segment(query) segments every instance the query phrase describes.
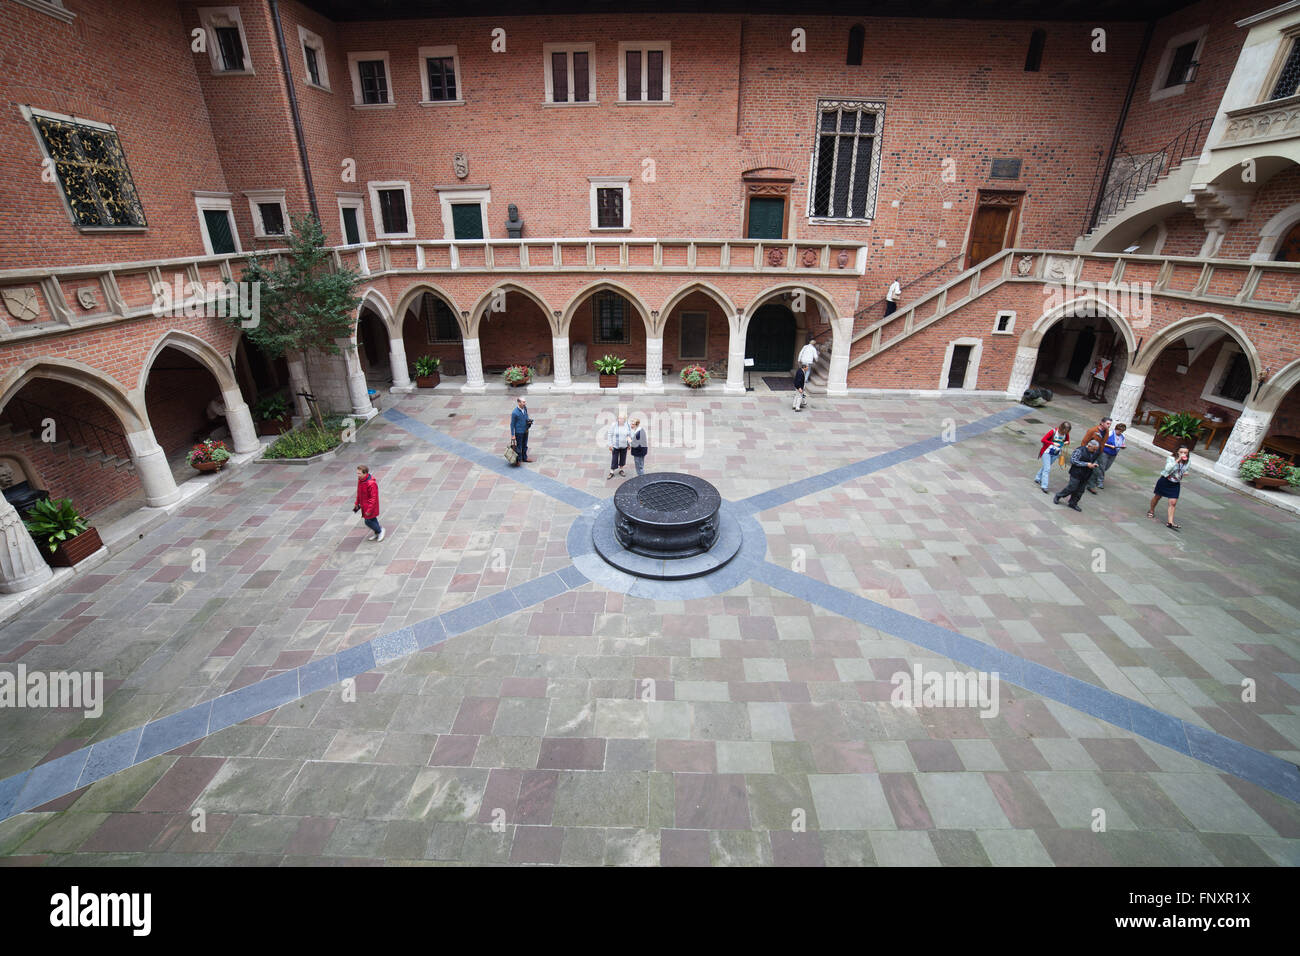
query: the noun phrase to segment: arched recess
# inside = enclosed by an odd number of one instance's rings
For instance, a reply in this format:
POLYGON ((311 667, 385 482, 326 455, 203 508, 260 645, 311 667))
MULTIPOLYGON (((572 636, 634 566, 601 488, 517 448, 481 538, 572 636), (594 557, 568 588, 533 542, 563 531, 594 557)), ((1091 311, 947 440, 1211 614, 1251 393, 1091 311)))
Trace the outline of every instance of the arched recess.
POLYGON ((607 291, 616 293, 629 302, 642 321, 647 337, 652 337, 662 328, 652 317, 650 311, 637 293, 620 283, 608 280, 603 280, 585 286, 572 296, 562 312, 556 331, 557 336, 567 336, 574 316, 587 299, 598 293, 607 291))
POLYGON ((1085 294, 1047 310, 1020 336, 1017 363, 1018 372, 1013 370, 1012 389, 1021 389, 1035 384, 1075 389, 1095 399, 1104 399, 1108 390, 1123 379, 1137 345, 1137 337, 1128 319, 1103 299, 1085 294), (1096 378, 1093 374, 1099 360, 1103 360, 1104 377, 1096 378), (1028 375, 1024 380, 1017 378, 1017 374, 1028 375), (1104 360, 1113 363, 1108 367, 1104 365, 1104 360))
POLYGON ((424 356, 440 359, 439 373, 444 376, 460 376, 466 374, 464 346, 465 318, 458 313, 452 300, 435 287, 421 283, 402 298, 402 310, 399 314, 403 354, 411 367, 424 356))
POLYGON ((160 336, 151 349, 142 366, 138 383, 141 394, 145 390, 151 367, 163 349, 171 347, 186 354, 205 367, 217 381, 223 392, 238 391, 236 379, 227 359, 206 341, 188 332, 172 329, 160 336))
MULTIPOLYGON (((475 302, 463 327, 463 332, 466 338, 478 338, 480 324, 485 313, 492 305, 495 299, 500 295, 518 294, 530 300, 541 310, 552 330, 552 335, 556 334, 556 323, 553 310, 542 296, 525 286, 510 282, 506 282, 493 287, 487 291, 475 302)), ((447 298, 449 304, 453 301, 447 298)))
MULTIPOLYGON (((401 296, 393 313, 395 323, 400 322, 404 323, 408 312, 414 309, 418 309, 420 297, 426 292, 431 293, 444 301, 450 308, 461 327, 461 335, 467 335, 466 321, 461 312, 455 300, 446 290, 435 284, 425 281, 420 281, 408 288, 401 296)), ((400 335, 400 325, 398 329, 400 335)))
POLYGON ((400 334, 400 328, 396 317, 402 313, 395 313, 382 293, 373 288, 368 288, 362 297, 354 316, 352 335, 353 343, 357 343, 358 328, 362 313, 368 310, 379 317, 383 322, 389 335, 400 334))
POLYGON ((15 394, 33 380, 46 379, 78 387, 98 399, 111 410, 128 435, 146 429, 146 416, 138 409, 119 384, 104 373, 80 362, 54 358, 31 359, 13 369, 0 380, 0 413, 15 394))
POLYGON ((683 286, 673 293, 660 309, 660 316, 666 316, 688 296, 694 293, 699 292, 707 295, 717 303, 726 315, 733 316, 740 310, 727 294, 713 284, 705 282, 694 282, 683 286))
MULTIPOLYGON (((834 327, 838 314, 833 298, 824 291, 811 285, 790 283, 774 286, 760 292, 744 310, 738 331, 742 337, 747 333, 749 321, 754 313, 763 305, 780 297, 795 299, 799 293, 803 293, 807 300, 816 306, 819 319, 829 323, 834 327)), ((815 333, 820 330, 820 321, 810 331, 815 333)), ((809 314, 805 312, 796 314, 809 314)))
POLYGON ((1262 365, 1258 350, 1246 334, 1218 313, 1203 313, 1177 320, 1154 335, 1134 361, 1132 370, 1135 374, 1146 375, 1160 355, 1166 348, 1186 335, 1207 329, 1219 330, 1231 336, 1248 359, 1252 374, 1257 377, 1262 365))
POLYGON ((702 365, 721 375, 725 375, 730 342, 730 330, 736 321, 737 307, 730 297, 708 282, 694 282, 681 287, 670 296, 659 311, 659 324, 663 339, 663 362, 675 371, 687 365, 702 365))
POLYGON ((1037 348, 1050 328, 1063 319, 1082 315, 1088 317, 1098 316, 1110 320, 1121 332, 1130 355, 1137 349, 1137 338, 1128 320, 1120 313, 1103 300, 1091 295, 1078 297, 1046 311, 1022 335, 1018 345, 1022 348, 1037 348))
MULTIPOLYGON (((1282 209, 1267 222, 1259 231, 1260 240, 1255 253, 1251 256, 1252 260, 1263 261, 1279 261, 1285 245, 1290 246, 1291 233, 1300 226, 1300 201, 1282 209)), ((1285 261, 1298 261, 1288 257, 1285 261)))
POLYGON ((1300 385, 1300 358, 1289 363, 1276 373, 1261 387, 1253 403, 1255 407, 1268 414, 1276 412, 1279 406, 1292 390, 1300 385))

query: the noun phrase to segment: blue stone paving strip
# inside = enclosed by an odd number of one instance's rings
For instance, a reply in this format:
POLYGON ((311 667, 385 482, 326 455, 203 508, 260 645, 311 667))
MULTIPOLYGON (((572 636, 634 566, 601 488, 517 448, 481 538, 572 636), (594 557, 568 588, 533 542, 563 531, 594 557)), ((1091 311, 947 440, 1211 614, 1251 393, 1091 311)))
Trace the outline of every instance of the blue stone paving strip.
POLYGON ((321 659, 246 686, 68 754, 0 781, 0 821, 36 807, 135 765, 370 670, 376 666, 445 641, 450 636, 490 623, 587 583, 588 578, 571 565, 445 613, 383 635, 321 659))
POLYGON ((580 510, 590 507, 601 499, 540 474, 524 465, 512 466, 506 463, 503 456, 505 445, 501 448, 502 453, 493 454, 455 438, 395 409, 388 409, 382 413, 384 418, 411 434, 448 452, 505 477, 528 486, 539 492, 580 510))
POLYGON ((1300 803, 1300 768, 1285 760, 1161 712, 1109 690, 1047 668, 977 640, 850 593, 766 561, 753 568, 753 577, 772 587, 980 671, 997 672, 1002 680, 1080 711, 1300 803))
MULTIPOLYGON (((734 504, 740 514, 752 514, 787 504, 804 496, 818 492, 941 449, 953 443, 946 441, 939 435, 888 452, 754 495, 734 504)), ((966 440, 1018 419, 1032 412, 1032 407, 1016 405, 956 429, 956 441, 966 440)))

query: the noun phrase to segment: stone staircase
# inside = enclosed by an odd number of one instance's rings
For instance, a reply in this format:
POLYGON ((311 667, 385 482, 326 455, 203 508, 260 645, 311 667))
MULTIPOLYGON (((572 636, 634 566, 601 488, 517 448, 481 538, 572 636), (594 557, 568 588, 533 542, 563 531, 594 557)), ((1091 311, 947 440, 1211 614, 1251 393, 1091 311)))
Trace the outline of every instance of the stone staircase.
POLYGON ((0 450, 6 447, 29 448, 44 447, 57 454, 66 454, 69 459, 83 459, 104 467, 119 469, 134 470, 134 464, 130 458, 97 450, 65 439, 51 443, 40 442, 29 430, 17 430, 15 426, 8 422, 0 422, 0 450))
POLYGON ((1074 249, 1079 252, 1093 251, 1098 242, 1108 234, 1114 226, 1123 221, 1131 221, 1149 213, 1152 217, 1152 222, 1143 226, 1143 230, 1163 217, 1168 206, 1180 204, 1188 194, 1192 179, 1200 157, 1190 157, 1184 159, 1156 178, 1139 194, 1127 202, 1120 204, 1092 229, 1075 240, 1074 249))

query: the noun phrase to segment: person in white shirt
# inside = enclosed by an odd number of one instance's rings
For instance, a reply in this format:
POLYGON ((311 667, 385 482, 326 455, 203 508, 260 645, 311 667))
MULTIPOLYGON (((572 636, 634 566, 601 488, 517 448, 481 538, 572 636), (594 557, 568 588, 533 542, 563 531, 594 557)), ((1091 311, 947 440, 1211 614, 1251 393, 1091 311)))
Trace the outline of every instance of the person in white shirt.
POLYGON ((899 281, 896 277, 891 284, 886 295, 885 316, 892 314, 898 308, 898 300, 901 295, 902 288, 899 281))
POLYGON ((806 344, 799 353, 797 361, 798 365, 812 367, 815 365, 819 356, 819 350, 812 336, 809 336, 806 344))
POLYGON ((619 415, 616 423, 609 426, 608 435, 608 444, 611 455, 611 464, 607 480, 612 479, 616 468, 620 476, 625 476, 624 469, 631 440, 631 432, 625 415, 619 415))

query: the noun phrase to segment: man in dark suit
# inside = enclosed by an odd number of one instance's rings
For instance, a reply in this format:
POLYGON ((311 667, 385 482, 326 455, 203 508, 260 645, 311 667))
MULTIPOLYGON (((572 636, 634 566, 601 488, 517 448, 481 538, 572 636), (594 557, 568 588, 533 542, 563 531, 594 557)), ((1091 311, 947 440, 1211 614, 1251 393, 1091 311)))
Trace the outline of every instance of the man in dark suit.
POLYGON ((510 420, 510 443, 515 449, 520 463, 531 461, 527 456, 528 430, 532 421, 528 416, 525 398, 521 397, 516 400, 516 406, 512 412, 510 420))
POLYGON ((1054 503, 1059 504, 1062 497, 1069 496, 1069 508, 1082 512, 1078 504, 1086 485, 1098 467, 1097 460, 1101 452, 1100 444, 1095 439, 1075 449, 1070 459, 1070 480, 1066 487, 1054 496, 1054 503))

